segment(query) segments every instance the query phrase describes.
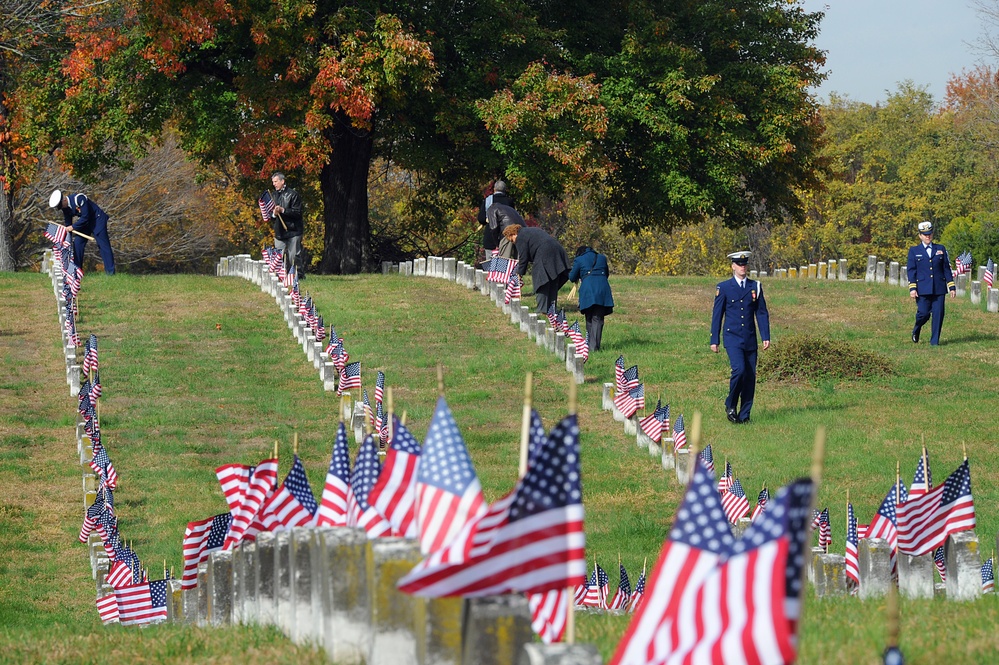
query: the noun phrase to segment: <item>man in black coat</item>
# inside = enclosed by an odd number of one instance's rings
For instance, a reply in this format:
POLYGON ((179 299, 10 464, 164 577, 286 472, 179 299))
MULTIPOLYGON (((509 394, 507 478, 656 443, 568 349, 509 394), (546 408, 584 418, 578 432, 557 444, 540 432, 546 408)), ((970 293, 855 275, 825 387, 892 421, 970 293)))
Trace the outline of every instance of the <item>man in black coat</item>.
POLYGON ((504 236, 516 245, 519 259, 517 271, 521 276, 526 275, 528 262, 532 264, 532 282, 535 293, 538 313, 546 314, 551 304, 556 304, 558 291, 567 282, 570 268, 569 260, 566 252, 559 242, 542 229, 534 227, 522 227, 516 223, 504 229, 504 236))
POLYGON ((514 203, 508 192, 508 187, 504 181, 498 180, 492 186, 492 193, 483 199, 477 218, 479 223, 483 226, 483 246, 486 251, 486 260, 490 258, 492 250, 500 249, 500 256, 507 258, 516 258, 512 248, 502 235, 502 230, 512 223, 518 223, 524 225, 523 220, 514 208, 514 203))
POLYGON ((275 247, 280 250, 284 250, 284 258, 286 269, 290 271, 295 266, 299 277, 304 279, 304 270, 300 260, 304 228, 302 200, 297 191, 287 186, 284 173, 275 172, 271 179, 275 189, 273 225, 275 236, 275 247))

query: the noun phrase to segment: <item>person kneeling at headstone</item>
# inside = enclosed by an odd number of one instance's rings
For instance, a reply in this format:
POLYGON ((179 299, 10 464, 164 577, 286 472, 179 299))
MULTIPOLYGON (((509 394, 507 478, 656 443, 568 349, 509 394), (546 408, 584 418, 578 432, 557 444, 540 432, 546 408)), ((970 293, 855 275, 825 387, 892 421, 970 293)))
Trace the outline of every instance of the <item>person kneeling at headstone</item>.
POLYGON ((560 288, 568 281, 569 269, 568 256, 559 242, 542 229, 535 227, 522 227, 518 224, 513 224, 504 229, 504 236, 516 245, 519 258, 517 273, 522 276, 526 275, 528 262, 532 264, 532 279, 538 313, 546 314, 551 304, 557 304, 557 295, 560 288))
POLYGON ((580 282, 578 291, 579 307, 585 318, 588 344, 590 352, 600 350, 604 317, 613 313, 614 302, 608 279, 609 267, 606 256, 587 246, 580 246, 575 253, 575 258, 567 280, 575 283, 580 282))

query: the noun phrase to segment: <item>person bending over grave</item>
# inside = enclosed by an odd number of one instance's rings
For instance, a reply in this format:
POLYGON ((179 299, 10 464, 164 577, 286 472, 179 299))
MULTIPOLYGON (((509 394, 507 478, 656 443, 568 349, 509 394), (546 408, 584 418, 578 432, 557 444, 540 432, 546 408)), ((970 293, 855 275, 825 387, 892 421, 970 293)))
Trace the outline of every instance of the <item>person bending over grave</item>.
POLYGON ((537 305, 537 311, 542 314, 546 314, 551 304, 557 304, 557 295, 560 288, 567 282, 570 268, 567 254, 559 242, 542 229, 535 227, 523 227, 517 223, 504 228, 503 235, 516 245, 519 261, 517 267, 518 274, 522 276, 526 275, 528 263, 532 264, 532 279, 537 305))
MULTIPOLYGON (((96 240, 105 272, 109 275, 115 274, 115 261, 107 230, 108 216, 99 206, 82 193, 66 194, 57 189, 50 196, 49 207, 63 211, 64 225, 70 227, 82 234, 91 235, 96 240), (73 217, 78 217, 75 222, 73 217)), ((73 237, 73 263, 82 268, 87 238, 74 232, 73 237)))

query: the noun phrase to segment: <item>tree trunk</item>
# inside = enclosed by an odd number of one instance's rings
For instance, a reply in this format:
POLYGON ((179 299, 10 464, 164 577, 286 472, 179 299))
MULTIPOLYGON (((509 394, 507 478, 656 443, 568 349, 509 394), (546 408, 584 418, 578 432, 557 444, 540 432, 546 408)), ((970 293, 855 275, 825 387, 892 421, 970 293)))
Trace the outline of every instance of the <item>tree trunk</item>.
MULTIPOLYGON (((13 244, 14 218, 14 177, 13 159, 8 149, 9 143, 3 139, 4 132, 9 130, 9 115, 3 99, 7 84, 6 78, 0 73, 0 271, 7 272, 16 270, 13 244)), ((0 62, 4 62, 1 57, 0 62)))
POLYGON ((339 115, 334 126, 324 132, 331 147, 330 161, 321 169, 320 182, 323 199, 324 241, 323 255, 319 267, 320 273, 355 274, 365 269, 370 262, 370 252, 367 184, 373 143, 372 132, 351 127, 348 119, 339 115))

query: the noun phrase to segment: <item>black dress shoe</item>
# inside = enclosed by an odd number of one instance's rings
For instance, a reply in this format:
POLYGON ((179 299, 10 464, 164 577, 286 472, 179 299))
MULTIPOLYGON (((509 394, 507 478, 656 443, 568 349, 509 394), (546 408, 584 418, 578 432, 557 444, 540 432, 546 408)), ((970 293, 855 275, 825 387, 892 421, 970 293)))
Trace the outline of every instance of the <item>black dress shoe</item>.
POLYGON ((738 423, 739 421, 737 414, 737 411, 733 408, 728 408, 726 412, 727 412, 727 417, 729 421, 734 423, 738 423))
POLYGON ((920 332, 921 331, 917 328, 912 331, 912 335, 911 338, 914 344, 919 342, 920 332))

